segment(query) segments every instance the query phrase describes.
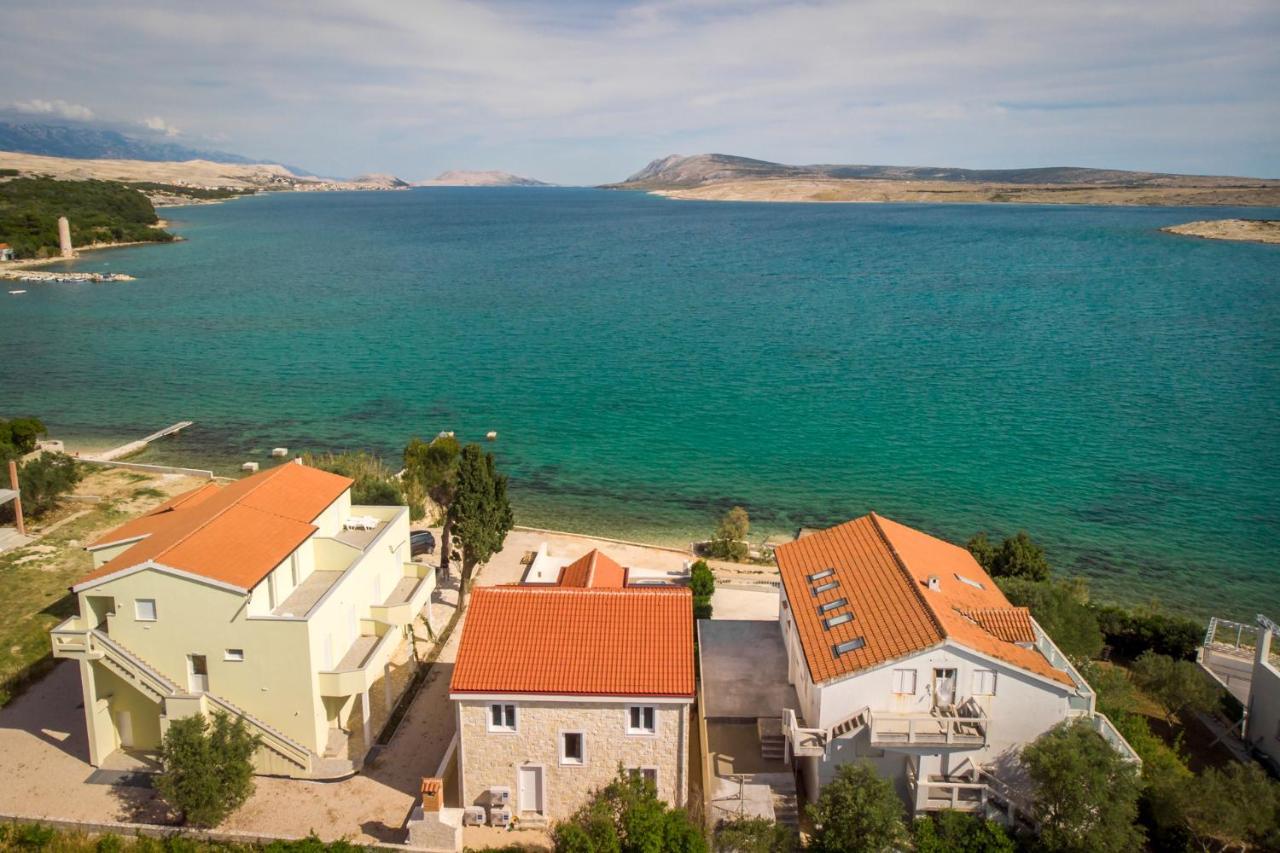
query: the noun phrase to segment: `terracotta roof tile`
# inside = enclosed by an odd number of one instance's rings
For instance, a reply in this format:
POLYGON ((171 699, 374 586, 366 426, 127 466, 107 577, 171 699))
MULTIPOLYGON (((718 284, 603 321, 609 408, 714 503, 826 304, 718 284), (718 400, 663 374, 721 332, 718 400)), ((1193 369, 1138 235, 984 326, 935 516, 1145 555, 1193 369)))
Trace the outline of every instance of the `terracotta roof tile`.
POLYGON ((966 550, 872 513, 778 547, 775 552, 788 600, 814 682, 822 682, 935 646, 948 638, 963 646, 1065 684, 1073 683, 1067 674, 1053 667, 1040 652, 1016 644, 1034 641, 1029 613, 1019 613, 966 550), (865 644, 859 649, 836 656, 832 646, 861 637, 865 644), (843 613, 853 613, 854 619, 830 627, 823 621, 843 613), (821 605, 842 600, 846 603, 820 612, 821 605), (811 581, 811 576, 830 569, 831 575, 811 581), (938 579, 938 590, 928 588, 931 575, 938 579), (814 589, 833 582, 836 586, 815 594, 814 589))
POLYGON ((150 561, 247 590, 253 587, 318 528, 309 523, 351 486, 351 479, 290 462, 221 487, 207 485, 179 496, 145 516, 122 525, 98 540, 96 546, 141 536, 141 540, 77 582, 75 588, 150 561))
POLYGON ((676 587, 615 589, 514 586, 478 587, 471 595, 451 683, 452 693, 531 694, 673 697, 693 698, 694 686, 692 597, 688 589, 676 587))
POLYGON ((557 583, 563 587, 598 588, 624 588, 627 582, 627 570, 597 549, 593 549, 585 555, 562 569, 557 583))

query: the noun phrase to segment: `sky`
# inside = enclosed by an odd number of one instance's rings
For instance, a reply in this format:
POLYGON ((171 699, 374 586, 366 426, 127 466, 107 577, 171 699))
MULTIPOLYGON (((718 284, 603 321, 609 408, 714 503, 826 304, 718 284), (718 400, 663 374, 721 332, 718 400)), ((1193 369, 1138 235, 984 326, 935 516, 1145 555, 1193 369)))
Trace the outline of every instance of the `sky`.
POLYGON ((330 176, 386 171, 416 181, 449 169, 499 169, 556 183, 589 184, 620 180, 661 155, 717 152, 791 163, 846 163, 1003 168, 1065 165, 1280 178, 1280 3, 1275 0, 1090 0, 951 2, 940 0, 611 2, 607 0, 335 0, 186 2, 182 0, 3 0, 0 106, 9 116, 128 129, 137 134, 293 164, 330 176))

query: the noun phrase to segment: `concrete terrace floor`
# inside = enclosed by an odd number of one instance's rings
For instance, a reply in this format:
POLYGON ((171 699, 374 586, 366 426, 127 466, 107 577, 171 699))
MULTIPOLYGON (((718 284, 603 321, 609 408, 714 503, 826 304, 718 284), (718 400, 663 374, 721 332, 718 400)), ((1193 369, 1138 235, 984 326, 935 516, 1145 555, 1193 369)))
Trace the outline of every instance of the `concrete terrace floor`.
MULTIPOLYGON (((359 775, 335 783, 257 777, 255 795, 221 828, 300 838, 314 831, 323 840, 350 839, 358 843, 400 843, 423 776, 435 774, 455 733, 455 717, 448 699, 448 688, 461 631, 460 622, 413 702, 395 737, 359 775)), ((94 770, 88 763, 78 666, 67 660, 0 711, 0 775, 8 781, 0 787, 0 813, 85 821, 166 822, 167 815, 151 788, 86 782, 94 770)), ((578 556, 596 546, 630 568, 651 570, 655 574, 680 574, 687 556, 670 550, 612 543, 581 536, 513 530, 504 549, 477 573, 476 585, 516 584, 523 574, 522 555, 546 541, 552 553, 578 556)), ((736 590, 715 600, 719 618, 776 618, 777 590, 736 590)), ((456 579, 433 593, 431 622, 439 628, 451 617, 457 598, 456 579)), ((477 847, 516 840, 507 833, 468 832, 466 844, 477 847)), ((542 843, 530 836, 519 841, 542 843)))

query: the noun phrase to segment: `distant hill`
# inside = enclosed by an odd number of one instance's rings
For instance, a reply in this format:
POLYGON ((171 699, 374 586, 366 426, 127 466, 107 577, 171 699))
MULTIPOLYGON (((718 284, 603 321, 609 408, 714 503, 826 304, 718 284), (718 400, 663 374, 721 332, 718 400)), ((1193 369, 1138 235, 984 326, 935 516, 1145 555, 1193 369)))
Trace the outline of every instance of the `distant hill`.
POLYGON ((403 180, 394 175, 387 173, 368 173, 349 179, 350 183, 378 186, 393 188, 406 188, 412 186, 410 183, 403 180))
POLYGON ((553 185, 545 182, 497 170, 483 171, 447 170, 432 180, 418 182, 416 186, 505 187, 548 187, 553 185))
POLYGON ((700 154, 691 156, 673 155, 655 160, 620 183, 607 185, 612 188, 656 190, 694 188, 718 183, 769 180, 849 180, 916 181, 1026 185, 1157 187, 1255 186, 1272 182, 1249 178, 1181 175, 1149 172, 1071 167, 981 170, 941 167, 818 164, 796 166, 724 154, 700 154))

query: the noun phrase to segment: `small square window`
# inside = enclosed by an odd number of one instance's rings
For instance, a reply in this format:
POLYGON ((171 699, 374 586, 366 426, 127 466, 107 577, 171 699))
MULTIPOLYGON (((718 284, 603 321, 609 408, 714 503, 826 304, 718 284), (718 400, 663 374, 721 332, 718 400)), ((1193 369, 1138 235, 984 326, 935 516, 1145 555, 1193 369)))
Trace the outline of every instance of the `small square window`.
POLYGON ((633 778, 641 778, 645 781, 653 785, 656 790, 658 772, 656 767, 638 767, 634 768, 629 768, 628 773, 633 778))
POLYGON ((627 734, 656 734, 656 708, 652 706, 628 706, 628 717, 627 734))
POLYGON ((517 732, 517 714, 515 705, 507 703, 496 703, 489 706, 489 731, 504 732, 517 732))
POLYGON ((244 662, 244 650, 228 648, 224 652, 224 661, 235 662, 244 662))
POLYGON ((138 621, 157 621, 157 611, 155 599, 135 599, 135 619, 138 621))
POLYGON ((561 749, 560 760, 561 764, 580 765, 584 763, 584 735, 580 732, 564 732, 561 736, 561 749))

